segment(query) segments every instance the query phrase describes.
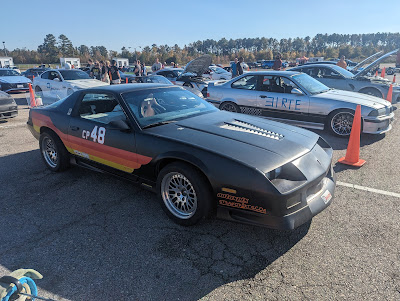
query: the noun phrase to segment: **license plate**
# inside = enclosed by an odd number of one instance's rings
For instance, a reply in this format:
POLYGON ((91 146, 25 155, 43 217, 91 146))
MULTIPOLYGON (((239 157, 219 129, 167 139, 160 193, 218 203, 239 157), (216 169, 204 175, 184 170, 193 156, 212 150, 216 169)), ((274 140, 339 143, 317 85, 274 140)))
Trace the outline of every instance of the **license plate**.
POLYGON ((332 194, 328 191, 330 190, 326 190, 321 196, 321 197, 325 204, 327 204, 332 198, 332 194))
POLYGON ((23 87, 22 83, 21 85, 17 85, 17 88, 23 88, 23 87))

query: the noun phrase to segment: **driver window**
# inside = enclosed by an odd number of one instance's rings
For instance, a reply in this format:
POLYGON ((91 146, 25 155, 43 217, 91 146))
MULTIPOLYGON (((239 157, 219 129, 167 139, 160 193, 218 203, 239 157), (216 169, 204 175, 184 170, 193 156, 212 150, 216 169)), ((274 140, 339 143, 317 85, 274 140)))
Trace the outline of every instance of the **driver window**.
POLYGON ((273 78, 268 79, 269 84, 270 84, 269 88, 271 92, 280 93, 291 93, 291 92, 293 88, 298 88, 298 86, 293 82, 289 79, 285 77, 275 76, 271 77, 273 78))
POLYGON ((249 75, 250 76, 245 76, 232 83, 231 87, 233 88, 240 89, 251 90, 255 90, 257 82, 257 76, 249 75))
POLYGON ((61 79, 58 73, 59 72, 53 71, 52 70, 49 74, 48 78, 49 80, 53 80, 58 79, 60 82, 61 80, 61 79))
POLYGON ((105 124, 109 124, 111 121, 126 120, 126 117, 122 109, 113 95, 101 93, 89 93, 84 95, 79 108, 79 114, 81 118, 98 122, 105 124))
POLYGON ((321 68, 321 77, 324 78, 340 78, 340 77, 339 73, 334 70, 326 68, 321 68))

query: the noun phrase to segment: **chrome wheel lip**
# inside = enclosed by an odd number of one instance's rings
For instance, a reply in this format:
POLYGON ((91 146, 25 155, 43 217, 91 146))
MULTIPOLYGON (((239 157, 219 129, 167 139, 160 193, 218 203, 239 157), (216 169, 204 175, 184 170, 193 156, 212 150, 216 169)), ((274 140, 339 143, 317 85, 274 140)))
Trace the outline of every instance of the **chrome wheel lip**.
POLYGON ((192 217, 196 212, 197 208, 197 195, 194 187, 192 183, 182 174, 178 172, 170 172, 163 177, 161 184, 161 193, 162 199, 165 205, 169 211, 175 216, 180 219, 188 219, 192 217))
POLYGON ((331 128, 335 134, 342 136, 346 136, 350 135, 354 116, 355 115, 349 112, 340 112, 335 115, 331 120, 331 128))
POLYGON ((222 105, 220 109, 223 110, 230 112, 237 112, 236 108, 233 104, 229 103, 226 103, 222 105))
POLYGON ((58 153, 53 140, 52 139, 48 137, 44 137, 42 140, 42 153, 43 157, 48 165, 52 168, 54 168, 57 166, 59 157, 58 158, 58 153))

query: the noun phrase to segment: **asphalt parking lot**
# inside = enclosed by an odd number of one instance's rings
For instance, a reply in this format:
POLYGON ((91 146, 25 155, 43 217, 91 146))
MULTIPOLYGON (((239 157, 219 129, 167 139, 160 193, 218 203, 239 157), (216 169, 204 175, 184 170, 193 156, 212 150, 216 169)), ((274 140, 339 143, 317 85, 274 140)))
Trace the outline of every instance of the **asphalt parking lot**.
MULTIPOLYGON (((385 136, 362 135, 361 158, 367 161, 366 165, 356 170, 336 163, 335 169, 339 183, 333 204, 308 223, 291 232, 285 232, 227 222, 214 219, 190 228, 180 227, 168 219, 157 202, 156 196, 141 188, 113 177, 76 167, 62 173, 51 173, 41 160, 37 141, 25 126, 28 114, 24 94, 16 95, 19 105, 19 117, 6 121, 0 121, 0 218, 1 224, 0 241, 0 276, 19 268, 34 268, 44 275, 44 279, 37 281, 40 295, 57 300, 324 300, 400 300, 400 189, 400 157, 396 157, 400 139, 400 125, 395 122, 392 130, 385 136), (348 187, 354 184, 361 186, 356 188, 348 187)), ((322 131, 316 131, 333 146, 335 162, 345 154, 348 140, 334 137, 322 131)), ((400 111, 395 111, 397 119, 400 111)))

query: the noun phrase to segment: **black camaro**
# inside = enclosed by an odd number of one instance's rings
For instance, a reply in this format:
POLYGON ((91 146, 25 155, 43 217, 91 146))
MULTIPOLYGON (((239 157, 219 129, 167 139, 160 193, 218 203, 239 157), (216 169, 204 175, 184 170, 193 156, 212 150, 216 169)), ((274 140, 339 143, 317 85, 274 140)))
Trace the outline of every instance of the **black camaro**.
POLYGON ((219 110, 202 99, 181 87, 157 84, 126 84, 80 90, 49 106, 31 109, 27 126, 38 140, 44 162, 50 170, 59 171, 66 169, 71 163, 121 176, 158 193, 160 202, 167 215, 176 222, 183 225, 192 225, 216 210, 219 218, 281 229, 293 229, 309 220, 330 204, 335 190, 335 176, 331 165, 332 149, 321 137, 309 131, 269 120, 219 110))

